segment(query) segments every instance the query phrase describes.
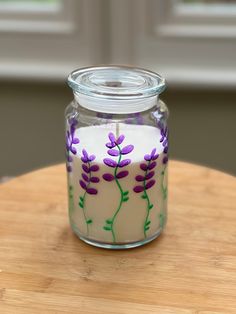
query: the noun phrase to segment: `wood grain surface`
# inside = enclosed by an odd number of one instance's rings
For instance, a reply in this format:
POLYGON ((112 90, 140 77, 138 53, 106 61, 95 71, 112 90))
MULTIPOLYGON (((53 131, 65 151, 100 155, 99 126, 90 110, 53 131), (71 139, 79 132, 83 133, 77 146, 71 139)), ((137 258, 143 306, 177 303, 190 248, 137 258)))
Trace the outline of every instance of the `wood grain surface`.
POLYGON ((223 314, 236 313, 236 178, 226 174, 207 168, 181 162, 171 162, 169 174, 169 218, 166 230, 158 239, 143 247, 125 251, 111 251, 95 248, 81 242, 72 232, 69 227, 67 213, 66 176, 63 165, 42 169, 17 178, 0 186, 0 313, 18 314, 59 313, 113 314, 118 313, 193 314, 223 314))

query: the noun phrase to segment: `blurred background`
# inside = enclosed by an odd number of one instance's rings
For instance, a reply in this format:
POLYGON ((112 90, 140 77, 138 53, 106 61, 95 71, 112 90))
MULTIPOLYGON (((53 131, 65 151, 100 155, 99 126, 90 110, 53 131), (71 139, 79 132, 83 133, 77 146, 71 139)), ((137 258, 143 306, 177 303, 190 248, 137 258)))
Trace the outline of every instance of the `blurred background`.
POLYGON ((224 0, 219 1, 207 0, 56 0, 0 0, 0 141, 1 145, 0 164, 0 177, 17 175, 41 167, 64 161, 64 109, 72 99, 72 93, 66 85, 66 77, 73 69, 94 64, 126 64, 144 67, 156 71, 166 77, 168 86, 162 97, 170 109, 170 127, 171 157, 177 159, 205 165, 236 175, 236 147, 234 138, 236 129, 236 1, 224 0))

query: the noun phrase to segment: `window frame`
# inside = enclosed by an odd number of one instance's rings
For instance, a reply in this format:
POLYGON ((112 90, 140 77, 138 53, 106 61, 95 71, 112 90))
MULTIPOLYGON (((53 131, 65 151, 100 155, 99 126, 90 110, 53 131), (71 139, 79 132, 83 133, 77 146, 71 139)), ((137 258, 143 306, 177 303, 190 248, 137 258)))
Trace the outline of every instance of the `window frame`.
POLYGON ((85 0, 62 0, 63 9, 60 13, 42 11, 38 13, 31 11, 26 13, 20 12, 9 12, 9 16, 5 12, 5 18, 0 24, 0 40, 1 44, 0 59, 0 78, 14 78, 40 80, 64 80, 68 73, 75 68, 85 66, 92 63, 99 63, 103 62, 104 17, 103 13, 102 0, 91 1, 85 0), (90 24, 91 19, 95 23, 96 27, 90 24), (7 26, 14 24, 11 28, 7 26))
POLYGON ((75 0, 60 0, 61 4, 57 5, 31 4, 19 5, 15 6, 14 4, 5 5, 0 3, 0 33, 44 33, 69 33, 73 28, 74 19, 73 14, 73 8, 75 4, 75 0))
POLYGON ((147 1, 139 0, 131 0, 124 12, 124 1, 119 1, 112 0, 112 20, 116 21, 111 33, 112 49, 112 62, 128 63, 152 69, 158 72, 167 78, 168 84, 176 87, 195 88, 208 88, 215 87, 233 89, 236 85, 236 74, 235 63, 236 39, 234 28, 230 31, 220 24, 211 32, 212 25, 207 25, 204 29, 200 22, 195 25, 195 34, 186 20, 179 21, 179 25, 173 24, 172 28, 171 10, 173 5, 173 0, 151 0, 147 1), (120 41, 117 40, 117 36, 120 36, 120 41))
MULTIPOLYGON (((162 2, 158 0, 152 4, 154 11, 159 9, 162 13, 158 15, 159 23, 156 23, 156 18, 155 16, 152 22, 156 33, 161 36, 179 37, 212 38, 236 38, 236 4, 234 11, 229 12, 225 11, 225 14, 219 12, 215 12, 210 13, 209 11, 201 12, 194 10, 194 5, 192 10, 187 10, 190 12, 183 12, 184 7, 189 7, 192 5, 184 5, 178 4, 178 0, 167 0, 162 2), (178 11, 178 6, 181 8, 178 11)), ((209 7, 211 5, 206 5, 209 7)))

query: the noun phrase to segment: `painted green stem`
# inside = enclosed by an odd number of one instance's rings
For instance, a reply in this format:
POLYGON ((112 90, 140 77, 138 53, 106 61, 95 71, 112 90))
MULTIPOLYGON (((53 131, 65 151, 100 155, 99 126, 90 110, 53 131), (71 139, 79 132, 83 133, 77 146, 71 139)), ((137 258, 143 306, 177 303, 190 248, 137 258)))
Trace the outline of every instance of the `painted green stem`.
POLYGON ((117 147, 118 148, 120 153, 116 168, 115 169, 114 175, 116 183, 119 189, 120 193, 120 201, 118 206, 117 209, 112 217, 111 222, 111 229, 113 242, 116 242, 116 238, 113 226, 115 221, 116 217, 118 214, 121 208, 123 201, 123 191, 119 181, 116 176, 117 175, 118 167, 118 166, 121 161, 122 156, 121 154, 121 150, 118 144, 117 147))
POLYGON ((121 152, 121 150, 118 144, 117 147, 120 153, 117 165, 114 172, 115 181, 119 189, 120 195, 120 201, 116 211, 115 212, 111 220, 111 229, 113 240, 113 242, 116 242, 116 238, 114 230, 114 224, 116 217, 118 214, 121 208, 123 201, 123 190, 121 186, 117 177, 118 166, 120 162, 122 157, 121 152))
MULTIPOLYGON (((149 221, 149 217, 150 211, 153 206, 151 203, 145 187, 146 185, 146 176, 148 171, 148 167, 145 173, 145 180, 143 182, 144 191, 143 194, 143 198, 146 199, 147 205, 147 209, 144 225, 144 235, 146 239, 147 236, 147 231, 149 230, 149 226, 150 222, 149 221)), ((149 160, 148 165, 149 167, 150 162, 149 160)))
MULTIPOLYGON (((164 181, 165 173, 167 165, 166 164, 161 174, 162 175, 161 186, 163 198, 163 201, 165 201, 167 197, 167 187, 164 186, 164 181)), ((160 213, 159 220, 160 218, 160 224, 161 228, 163 228, 165 221, 165 217, 163 207, 164 209, 164 202, 162 207, 162 209, 160 213)))
POLYGON ((86 223, 87 235, 89 234, 89 228, 87 222, 87 216, 85 210, 85 206, 86 202, 85 204, 86 198, 85 199, 87 192, 85 191, 82 198, 83 198, 83 205, 82 209, 84 217, 85 223, 86 223))
POLYGON ((69 184, 68 188, 69 204, 69 212, 72 213, 74 208, 74 201, 73 190, 73 186, 69 184))
POLYGON ((164 170, 162 172, 162 178, 161 185, 163 196, 164 201, 167 197, 167 187, 164 186, 164 178, 167 165, 165 165, 164 170))

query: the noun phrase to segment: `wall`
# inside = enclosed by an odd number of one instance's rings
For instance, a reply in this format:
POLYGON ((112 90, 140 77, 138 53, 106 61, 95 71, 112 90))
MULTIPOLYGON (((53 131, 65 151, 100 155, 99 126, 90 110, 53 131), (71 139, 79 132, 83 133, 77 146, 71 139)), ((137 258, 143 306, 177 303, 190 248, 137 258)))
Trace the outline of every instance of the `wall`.
POLYGON ((4 175, 17 175, 37 168, 56 163, 61 162, 64 156, 64 122, 63 118, 65 106, 71 100, 71 94, 69 89, 66 84, 56 85, 43 83, 37 84, 31 84, 27 82, 20 83, 18 82, 11 82, 9 83, 1 83, 0 102, 0 139, 1 145, 0 166, 0 177, 4 175))
POLYGON ((236 117, 236 92, 230 91, 203 91, 199 90, 191 91, 175 91, 169 90, 163 97, 167 104, 170 110, 170 118, 172 157, 177 159, 189 161, 199 164, 206 165, 236 175, 236 149, 234 137, 236 133, 236 125, 235 121, 236 117))
MULTIPOLYGON (((64 109, 71 99, 73 94, 65 84, 39 83, 21 82, 1 82, 0 103, 0 141, 1 145, 0 164, 0 176, 14 176, 38 168, 64 161, 64 109)), ((176 90, 169 88, 164 94, 162 98, 167 104, 170 110, 170 124, 171 158, 179 159, 206 165, 236 174, 236 149, 233 136, 236 132, 236 108, 235 103, 236 93, 231 91, 176 90)))

